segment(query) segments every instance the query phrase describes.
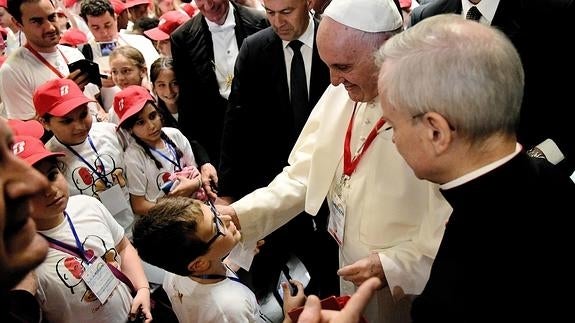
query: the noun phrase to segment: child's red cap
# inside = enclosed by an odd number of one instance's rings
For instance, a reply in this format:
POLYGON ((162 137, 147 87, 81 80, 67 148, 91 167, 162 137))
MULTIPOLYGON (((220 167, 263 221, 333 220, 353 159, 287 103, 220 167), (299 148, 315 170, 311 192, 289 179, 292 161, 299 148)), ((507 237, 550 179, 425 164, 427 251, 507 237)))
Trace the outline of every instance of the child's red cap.
POLYGON ((58 78, 49 81, 37 88, 34 94, 33 99, 34 104, 37 114, 41 117, 48 113, 53 116, 60 117, 64 116, 80 106, 95 101, 86 97, 75 82, 69 79, 62 78, 58 78))
POLYGON ((124 122, 130 117, 136 114, 143 109, 148 101, 155 101, 151 95, 148 90, 141 86, 132 85, 125 88, 116 94, 114 98, 114 102, 113 106, 116 113, 119 119, 118 126, 120 126, 124 122))
POLYGON ((29 136, 15 136, 13 140, 13 150, 14 154, 28 163, 28 164, 33 165, 38 162, 44 159, 51 157, 62 157, 66 154, 59 152, 51 152, 47 150, 42 142, 37 138, 29 136))

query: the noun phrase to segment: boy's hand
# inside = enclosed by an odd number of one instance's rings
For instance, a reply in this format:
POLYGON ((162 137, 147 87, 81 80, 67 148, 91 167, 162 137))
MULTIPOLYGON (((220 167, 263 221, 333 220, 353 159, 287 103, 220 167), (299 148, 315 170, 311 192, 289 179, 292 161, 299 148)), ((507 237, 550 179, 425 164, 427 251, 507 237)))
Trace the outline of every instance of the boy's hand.
POLYGON ((138 289, 136 295, 133 300, 130 311, 129 316, 129 321, 135 321, 140 314, 146 317, 144 322, 148 323, 152 321, 151 307, 150 298, 150 289, 146 287, 138 289))
POLYGON ((73 80, 79 87, 83 92, 85 86, 89 83, 89 74, 85 73, 80 70, 76 70, 72 72, 65 78, 67 78, 73 80))
POLYGON ((306 298, 304 292, 304 288, 303 284, 299 281, 295 280, 290 280, 290 283, 295 285, 297 288, 297 293, 292 297, 289 284, 286 282, 282 282, 283 295, 284 305, 283 304, 284 317, 289 317, 288 313, 292 310, 299 307, 303 306, 305 302, 306 298))
POLYGON ((241 230, 241 226, 239 222, 239 220, 235 211, 232 206, 222 205, 215 205, 218 212, 222 215, 226 215, 230 216, 235 225, 238 230, 241 230))
POLYGON ((312 294, 306 301, 304 309, 299 318, 298 322, 303 323, 318 323, 322 322, 331 323, 341 323, 358 322, 361 316, 362 311, 366 306, 370 299, 377 289, 381 288, 382 284, 380 280, 374 277, 365 281, 352 296, 345 306, 341 311, 322 310, 319 298, 312 294))

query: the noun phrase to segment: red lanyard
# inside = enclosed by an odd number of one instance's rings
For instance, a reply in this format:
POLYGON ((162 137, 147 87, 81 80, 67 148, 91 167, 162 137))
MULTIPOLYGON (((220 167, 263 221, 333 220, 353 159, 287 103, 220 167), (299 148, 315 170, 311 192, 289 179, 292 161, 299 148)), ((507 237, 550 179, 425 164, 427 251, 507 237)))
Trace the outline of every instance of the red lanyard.
POLYGON ((373 127, 365 141, 361 149, 361 152, 352 159, 350 146, 353 124, 356 110, 358 103, 356 102, 354 106, 354 110, 349 123, 346 134, 344 145, 344 175, 351 176, 357 167, 364 154, 370 146, 373 141, 378 134, 380 129, 385 123, 385 119, 380 118, 374 127, 373 127))
MULTIPOLYGON (((65 78, 65 76, 56 68, 52 65, 41 55, 34 49, 28 44, 24 45, 34 56, 59 77, 61 78, 65 78)), ((68 62, 66 58, 60 50, 59 48, 56 49, 59 51, 63 58, 66 64, 68 64, 68 62)))

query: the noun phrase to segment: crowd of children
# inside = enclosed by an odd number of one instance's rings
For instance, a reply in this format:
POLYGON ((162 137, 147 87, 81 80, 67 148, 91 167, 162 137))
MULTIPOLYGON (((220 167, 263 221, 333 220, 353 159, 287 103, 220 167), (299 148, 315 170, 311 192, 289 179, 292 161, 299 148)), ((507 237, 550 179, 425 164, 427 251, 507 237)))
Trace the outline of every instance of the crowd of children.
MULTIPOLYGON (((28 50, 41 62, 46 81, 39 77, 32 93, 12 93, 5 81, 4 97, 26 97, 35 110, 9 121, 14 135, 14 153, 47 177, 49 187, 33 198, 34 216, 38 232, 48 240, 50 247, 46 261, 29 276, 37 286, 36 297, 48 322, 122 322, 136 320, 149 323, 154 317, 152 293, 155 289, 147 269, 150 264, 166 270, 162 285, 179 322, 253 322, 265 320, 253 293, 223 261, 242 236, 228 217, 219 215, 211 201, 216 198, 214 181, 202 180, 217 178, 213 166, 201 161, 204 153, 195 142, 190 143, 178 128, 178 99, 180 91, 176 78, 169 44, 169 34, 199 11, 191 4, 168 0, 155 1, 153 7, 150 0, 111 1, 119 29, 121 15, 130 16, 129 30, 139 25, 137 20, 156 15, 161 18, 155 27, 143 33, 153 40, 162 56, 153 62, 147 62, 141 51, 129 45, 110 45, 105 60, 99 59, 102 86, 99 93, 87 84, 85 71, 70 73, 68 64, 83 57, 94 38, 94 25, 88 25, 86 15, 80 15, 81 1, 17 0, 23 5, 32 3, 54 19, 55 33, 50 33, 50 44, 42 48, 40 39, 32 39, 28 50), (167 256, 183 252, 181 257, 167 256)), ((15 48, 26 44, 25 34, 4 22, 12 22, 7 1, 0 0, 0 65, 15 48)), ((285 312, 303 304, 303 284, 294 281, 299 291, 292 296, 286 289, 285 312)), ((35 64, 28 64, 28 75, 34 75, 35 64)), ((7 116, 0 108, 0 116, 7 116)))

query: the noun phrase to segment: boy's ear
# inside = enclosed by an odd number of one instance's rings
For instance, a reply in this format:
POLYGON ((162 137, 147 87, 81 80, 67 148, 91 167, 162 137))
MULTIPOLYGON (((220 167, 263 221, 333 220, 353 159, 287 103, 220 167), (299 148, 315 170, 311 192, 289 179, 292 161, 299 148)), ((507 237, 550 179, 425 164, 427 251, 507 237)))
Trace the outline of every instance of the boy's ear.
POLYGON ((206 258, 202 256, 200 256, 189 263, 187 268, 190 272, 195 273, 197 273, 205 271, 210 268, 210 261, 206 258))
POLYGON ((38 117, 37 120, 41 123, 45 130, 50 131, 48 123, 44 117, 38 117))

